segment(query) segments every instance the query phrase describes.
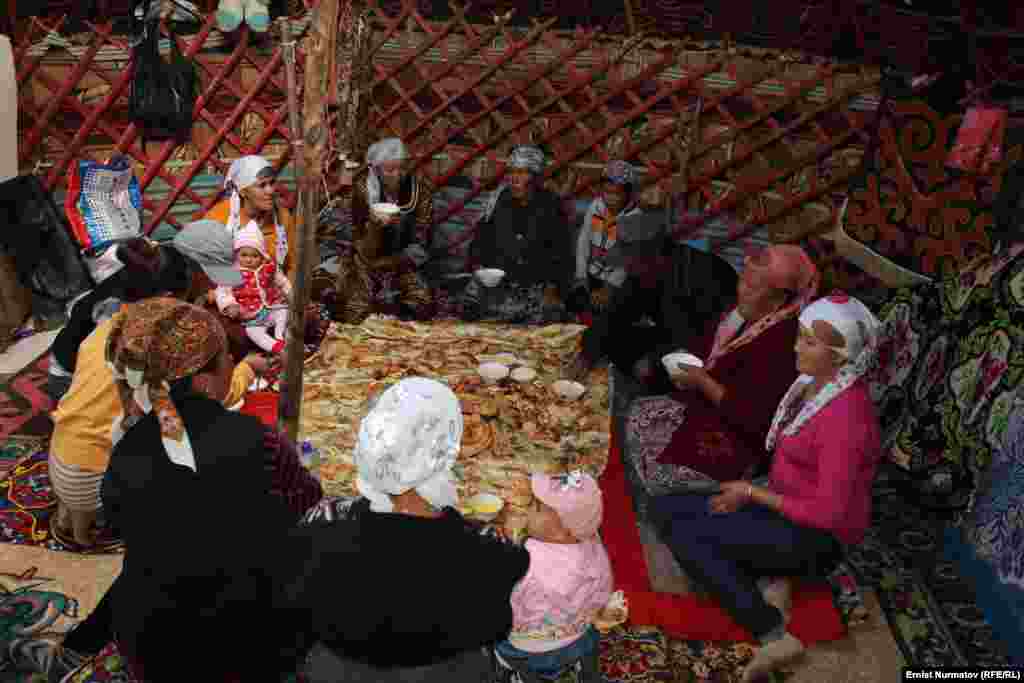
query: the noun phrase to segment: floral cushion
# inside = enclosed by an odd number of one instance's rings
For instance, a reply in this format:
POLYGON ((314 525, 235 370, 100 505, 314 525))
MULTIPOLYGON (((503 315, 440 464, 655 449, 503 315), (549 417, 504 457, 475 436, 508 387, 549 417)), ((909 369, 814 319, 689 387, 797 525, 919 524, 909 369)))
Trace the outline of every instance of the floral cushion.
POLYGON ((880 316, 884 325, 879 363, 871 378, 872 394, 879 408, 885 446, 892 462, 912 474, 924 505, 949 509, 967 508, 980 477, 988 470, 994 448, 1003 442, 1015 390, 1024 370, 1024 249, 1018 247, 997 260, 987 256, 945 280, 898 291, 881 309, 880 316))

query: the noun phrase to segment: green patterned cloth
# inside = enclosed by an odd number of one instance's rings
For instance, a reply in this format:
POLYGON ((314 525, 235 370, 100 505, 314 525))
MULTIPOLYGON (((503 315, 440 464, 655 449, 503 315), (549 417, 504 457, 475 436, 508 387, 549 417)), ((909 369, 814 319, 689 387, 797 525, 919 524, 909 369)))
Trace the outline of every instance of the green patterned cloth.
POLYGON ((1024 245, 1016 245, 998 258, 987 256, 940 282, 900 290, 883 306, 880 317, 885 325, 879 364, 872 378, 872 392, 879 407, 885 443, 892 461, 912 475, 920 504, 938 509, 961 510, 969 507, 978 482, 991 464, 993 450, 1003 441, 1015 392, 1024 370, 1024 245))

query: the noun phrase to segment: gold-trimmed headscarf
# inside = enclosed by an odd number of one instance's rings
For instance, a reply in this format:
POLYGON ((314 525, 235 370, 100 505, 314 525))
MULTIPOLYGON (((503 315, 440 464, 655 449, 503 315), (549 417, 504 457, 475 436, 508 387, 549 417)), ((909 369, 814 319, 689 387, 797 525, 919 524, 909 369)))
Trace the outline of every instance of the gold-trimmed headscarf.
POLYGON ((226 335, 220 322, 209 312, 197 306, 172 298, 151 298, 125 306, 113 324, 106 348, 106 360, 112 370, 123 406, 124 416, 122 423, 124 430, 152 411, 159 421, 163 445, 172 462, 196 470, 196 464, 191 442, 183 421, 170 397, 170 383, 191 376, 205 367, 227 347, 226 335))

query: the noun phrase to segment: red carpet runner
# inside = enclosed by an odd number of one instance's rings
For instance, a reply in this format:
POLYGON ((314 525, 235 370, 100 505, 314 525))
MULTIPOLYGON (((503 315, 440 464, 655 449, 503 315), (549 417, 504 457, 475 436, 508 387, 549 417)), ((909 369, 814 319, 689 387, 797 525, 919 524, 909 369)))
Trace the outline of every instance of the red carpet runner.
MULTIPOLYGON (((736 623, 712 601, 700 599, 693 595, 685 596, 654 592, 651 586, 627 479, 618 447, 613 444, 606 469, 600 481, 604 502, 604 518, 602 536, 611 560, 617 587, 626 594, 631 624, 659 626, 668 635, 683 639, 707 641, 730 641, 751 640, 750 634, 736 623)), ((792 618, 789 630, 806 645, 842 639, 846 634, 846 629, 834 604, 830 587, 827 583, 803 584, 794 588, 792 618)))
MULTIPOLYGON (((692 595, 686 596, 654 592, 651 587, 625 472, 618 448, 613 444, 606 470, 600 480, 605 509, 602 536, 610 556, 618 590, 623 590, 627 599, 632 624, 658 626, 669 635, 677 638, 706 641, 735 641, 750 640, 750 635, 712 601, 703 601, 692 595)), ((827 583, 798 585, 793 596, 793 612, 790 631, 806 645, 845 638, 846 630, 834 605, 831 590, 827 583)), ((241 412, 258 417, 271 427, 276 424, 277 394, 262 392, 248 396, 241 412)))

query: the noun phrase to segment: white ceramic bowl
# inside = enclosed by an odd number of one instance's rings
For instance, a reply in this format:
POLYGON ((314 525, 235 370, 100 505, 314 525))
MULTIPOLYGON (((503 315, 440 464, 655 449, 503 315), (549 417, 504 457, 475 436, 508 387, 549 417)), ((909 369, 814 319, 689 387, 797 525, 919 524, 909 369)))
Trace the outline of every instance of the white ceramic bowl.
POLYGON ((476 270, 474 274, 483 285, 488 288, 495 287, 499 284, 505 275, 505 271, 493 268, 484 268, 476 270))
POLYGON ((662 363, 669 375, 678 374, 681 370, 680 365, 702 368, 704 364, 700 358, 692 354, 684 352, 673 352, 662 357, 662 363))
POLYGON ((511 378, 518 383, 526 383, 531 381, 536 378, 536 371, 528 367, 519 367, 511 372, 511 378))
POLYGON ((554 392, 561 398, 565 400, 574 401, 580 398, 585 391, 585 387, 581 383, 569 380, 557 380, 551 385, 554 392))
POLYGON ((501 363, 490 362, 480 364, 477 371, 487 384, 494 384, 509 376, 509 368, 501 363))
POLYGON ((501 511, 504 506, 504 502, 499 496, 488 493, 478 493, 465 501, 464 506, 469 509, 470 515, 476 519, 489 522, 494 520, 501 511))
POLYGON ((371 207, 371 210, 378 216, 383 219, 386 219, 397 215, 400 213, 400 209, 397 204, 386 202, 382 202, 378 203, 374 203, 371 207))

